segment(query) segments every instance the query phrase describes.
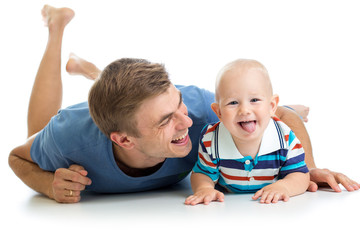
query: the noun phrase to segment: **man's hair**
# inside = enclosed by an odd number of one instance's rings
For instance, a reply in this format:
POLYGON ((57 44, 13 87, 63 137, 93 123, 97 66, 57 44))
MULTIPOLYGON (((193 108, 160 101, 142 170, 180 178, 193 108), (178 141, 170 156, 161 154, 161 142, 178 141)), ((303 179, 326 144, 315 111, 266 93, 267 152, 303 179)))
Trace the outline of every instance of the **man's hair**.
POLYGON ((141 105, 145 100, 159 95, 167 91, 171 83, 169 79, 168 74, 162 64, 152 63, 143 59, 138 59, 124 58, 115 61, 108 65, 102 72, 90 90, 88 100, 90 114, 95 123, 108 138, 112 132, 120 132, 128 134, 129 136, 140 137, 141 135, 137 127, 137 122, 135 118, 135 114, 141 105))

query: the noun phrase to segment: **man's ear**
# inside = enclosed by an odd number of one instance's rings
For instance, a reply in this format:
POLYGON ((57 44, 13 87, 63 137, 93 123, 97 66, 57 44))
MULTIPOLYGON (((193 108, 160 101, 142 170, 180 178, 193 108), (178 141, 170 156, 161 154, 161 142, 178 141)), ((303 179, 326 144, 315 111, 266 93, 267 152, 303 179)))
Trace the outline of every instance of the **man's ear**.
POLYGON ((271 105, 271 115, 274 116, 278 106, 279 101, 279 97, 276 93, 275 95, 273 95, 270 103, 271 105))
POLYGON ((112 132, 110 135, 110 139, 119 146, 124 148, 127 149, 132 149, 134 146, 135 145, 131 137, 124 133, 116 132, 112 132))
POLYGON ((219 103, 215 102, 211 104, 211 107, 212 109, 218 117, 220 121, 221 119, 221 113, 219 103))

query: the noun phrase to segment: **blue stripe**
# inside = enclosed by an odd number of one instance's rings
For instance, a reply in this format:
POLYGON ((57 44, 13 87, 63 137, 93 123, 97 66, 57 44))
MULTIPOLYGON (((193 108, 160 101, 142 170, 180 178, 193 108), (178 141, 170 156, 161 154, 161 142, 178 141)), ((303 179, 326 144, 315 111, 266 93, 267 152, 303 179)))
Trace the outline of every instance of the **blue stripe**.
POLYGON ((215 158, 219 160, 221 158, 219 158, 218 143, 219 142, 218 139, 218 134, 220 123, 215 130, 215 144, 216 142, 215 147, 215 158))
POLYGON ((200 142, 201 149, 203 153, 208 155, 211 157, 211 152, 209 155, 207 152, 207 150, 204 144, 202 138, 200 142))
POLYGON ((206 124, 202 129, 200 133, 201 133, 201 136, 203 136, 207 130, 210 124, 206 124), (206 131, 203 130, 206 128, 206 131))
MULTIPOLYGON (((289 150, 285 149, 280 149, 278 150, 273 152, 265 155, 257 156, 257 160, 260 161, 265 161, 278 160, 280 157, 280 160, 285 161, 289 150)), ((251 156, 247 156, 243 158, 231 159, 229 159, 219 158, 219 160, 224 161, 229 161, 231 160, 240 162, 244 162, 247 160, 252 160, 251 156)))
POLYGON ((286 161, 286 155, 282 155, 280 154, 278 155, 273 154, 269 155, 265 155, 261 156, 258 157, 258 161, 272 161, 277 160, 286 161))
POLYGON ((306 165, 304 161, 294 164, 288 166, 282 167, 280 171, 286 171, 296 169, 302 167, 306 165))
POLYGON ((266 155, 260 156, 257 157, 257 163, 254 167, 254 169, 270 169, 268 168, 278 169, 285 164, 288 151, 287 149, 280 149, 277 151, 273 151, 275 152, 266 155))
POLYGON ((272 161, 261 161, 257 163, 259 164, 255 165, 253 169, 261 169, 259 170, 266 169, 278 169, 283 165, 281 161, 279 160, 276 160, 272 161))
MULTIPOLYGON (((286 155, 288 151, 284 149, 279 150, 267 155, 259 156, 254 160, 249 156, 243 158, 237 159, 220 159, 219 164, 219 166, 229 168, 244 170, 250 171, 252 168, 256 169, 260 169, 279 168, 285 164, 286 160, 286 155), (250 159, 251 163, 252 164, 246 166, 245 161, 250 159)), ((294 163, 295 162, 299 162, 300 161, 295 159, 294 163)))
POLYGON ((252 156, 248 156, 241 159, 235 160, 228 159, 228 160, 223 159, 220 161, 219 162, 219 166, 229 168, 243 170, 247 171, 251 171, 256 164, 254 160, 250 157, 252 156), (245 164, 246 159, 247 160, 250 160, 250 164, 245 164))
POLYGON ((219 160, 224 161, 230 161, 245 162, 247 160, 253 160, 251 156, 245 156, 247 157, 239 158, 229 158, 231 159, 225 158, 218 158, 219 160))
POLYGON ((287 159, 286 164, 285 162, 284 166, 295 164, 301 162, 303 162, 305 158, 305 154, 303 153, 301 154, 300 154, 292 158, 287 159))
POLYGON ((290 131, 289 136, 289 147, 294 140, 295 138, 296 140, 296 137, 293 131, 290 131))
POLYGON ((201 136, 200 143, 201 148, 203 152, 207 154, 207 151, 205 146, 204 145, 203 141, 204 135, 207 130, 209 126, 209 124, 205 125, 201 131, 201 135, 199 136, 201 136))
POLYGON ((231 168, 236 169, 244 170, 245 169, 244 166, 244 161, 230 160, 224 160, 224 159, 219 162, 219 163, 221 167, 231 168))
POLYGON ((292 170, 286 171, 281 171, 279 174, 279 179, 282 179, 287 175, 291 173, 299 172, 304 173, 308 173, 309 171, 306 165, 302 166, 304 167, 298 168, 297 169, 290 171, 292 170))
POLYGON ((234 193, 246 193, 246 192, 250 193, 255 192, 266 186, 271 184, 272 182, 271 183, 267 183, 256 185, 246 185, 246 186, 231 184, 233 185, 226 185, 226 183, 223 187, 227 188, 229 190, 234 193))
POLYGON ((279 125, 278 124, 275 120, 273 120, 278 134, 280 146, 280 148, 284 148, 283 138, 282 135, 283 135, 279 125))
POLYGON ((213 172, 209 171, 209 169, 208 168, 204 169, 202 165, 198 164, 196 164, 193 169, 193 171, 197 173, 201 173, 206 175, 212 179, 213 181, 217 181, 218 179, 218 177, 219 173, 217 172, 213 172))

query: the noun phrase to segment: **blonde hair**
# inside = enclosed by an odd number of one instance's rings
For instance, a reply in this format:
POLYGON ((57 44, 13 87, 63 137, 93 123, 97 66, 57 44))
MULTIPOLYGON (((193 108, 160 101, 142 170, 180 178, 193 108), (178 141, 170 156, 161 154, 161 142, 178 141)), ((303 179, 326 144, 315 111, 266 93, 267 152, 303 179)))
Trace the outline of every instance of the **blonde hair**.
POLYGON ((227 64, 223 67, 222 67, 217 76, 215 83, 215 93, 216 101, 218 101, 218 95, 217 90, 220 82, 224 75, 225 74, 231 70, 241 68, 250 70, 251 69, 256 70, 264 74, 264 77, 269 80, 269 81, 271 93, 272 96, 272 87, 269 75, 267 70, 263 64, 262 64, 258 61, 250 59, 237 59, 227 64))
POLYGON ((121 132, 126 133, 130 136, 139 137, 142 136, 137 128, 137 122, 135 118, 135 114, 140 106, 145 100, 163 93, 167 91, 171 83, 167 73, 163 65, 149 62, 143 59, 138 59, 124 58, 115 61, 108 65, 102 72, 99 77, 90 90, 88 100, 90 114, 95 123, 108 138, 112 132, 121 132))

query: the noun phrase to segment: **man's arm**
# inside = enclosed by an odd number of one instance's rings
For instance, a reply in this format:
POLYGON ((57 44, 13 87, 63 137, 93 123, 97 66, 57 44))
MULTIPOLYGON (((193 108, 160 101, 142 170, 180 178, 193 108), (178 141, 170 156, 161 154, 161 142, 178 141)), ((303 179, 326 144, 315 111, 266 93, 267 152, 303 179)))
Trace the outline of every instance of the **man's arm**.
POLYGON ((303 122, 297 114, 293 111, 287 108, 279 106, 276 112, 277 117, 282 121, 288 126, 289 126, 301 143, 305 152, 305 161, 309 169, 313 168, 317 168, 314 161, 312 148, 310 138, 303 122))
POLYGON ((318 185, 326 185, 330 187, 337 192, 342 192, 338 184, 338 183, 342 184, 346 190, 351 191, 360 189, 360 184, 347 177, 347 176, 341 173, 331 171, 327 169, 320 169, 316 167, 314 160, 310 138, 308 134, 304 124, 297 114, 293 111, 287 108, 283 107, 278 107, 276 114, 278 118, 290 127, 300 141, 302 145, 305 152, 305 161, 309 169, 310 173, 310 184, 307 191, 315 191, 318 189, 318 185))
POLYGON ((62 168, 58 169, 55 173, 42 170, 32 159, 30 155, 30 150, 35 138, 35 135, 28 139, 26 143, 12 150, 9 156, 9 165, 17 176, 27 185, 34 190, 47 196, 59 202, 68 202, 68 203, 80 201, 80 193, 85 187, 87 185, 91 184, 91 180, 86 177, 87 173, 81 166, 75 165, 70 166, 69 169, 62 168))

